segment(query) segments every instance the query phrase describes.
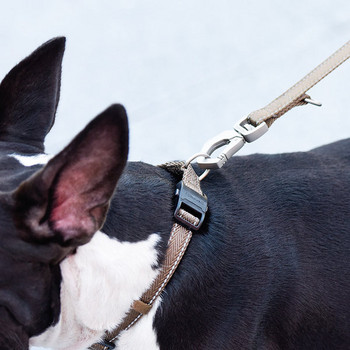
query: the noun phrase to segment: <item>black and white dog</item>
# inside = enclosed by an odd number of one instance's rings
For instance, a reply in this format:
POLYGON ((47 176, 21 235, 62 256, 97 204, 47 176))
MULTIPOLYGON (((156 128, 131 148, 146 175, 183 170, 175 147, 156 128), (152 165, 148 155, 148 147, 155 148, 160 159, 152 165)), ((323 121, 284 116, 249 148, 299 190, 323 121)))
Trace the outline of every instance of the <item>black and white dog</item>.
MULTIPOLYGON (((46 135, 53 124, 59 97, 64 38, 57 38, 45 44, 20 63, 5 77, 0 86, 0 250, 0 350, 26 350, 31 345, 59 349, 85 349, 121 321, 133 301, 141 296, 158 273, 173 223, 174 191, 178 179, 163 169, 142 163, 126 163, 128 150, 128 130, 126 113, 121 105, 113 105, 98 116, 60 153, 48 161, 43 144, 46 135)), ((120 336, 116 350, 156 350, 295 349, 350 349, 350 139, 304 153, 236 157, 223 169, 212 174, 203 182, 202 187, 209 199, 209 211, 205 224, 194 236, 182 262, 166 289, 149 314, 120 336)))

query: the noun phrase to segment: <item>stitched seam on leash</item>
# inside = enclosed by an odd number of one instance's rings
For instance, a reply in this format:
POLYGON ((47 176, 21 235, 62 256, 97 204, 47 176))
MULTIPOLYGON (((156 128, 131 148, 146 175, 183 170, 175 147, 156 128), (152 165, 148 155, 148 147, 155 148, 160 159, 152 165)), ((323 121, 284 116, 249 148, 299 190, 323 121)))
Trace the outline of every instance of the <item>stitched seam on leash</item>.
MULTIPOLYGON (((274 115, 283 109, 291 103, 301 95, 310 89, 318 82, 326 76, 333 70, 348 58, 348 55, 346 55, 341 58, 339 62, 337 62, 333 65, 323 74, 321 78, 316 78, 316 81, 313 81, 310 86, 309 86, 303 91, 293 98, 289 99, 288 102, 276 109, 274 112, 270 113, 270 114, 274 115)), ((300 86, 303 82, 309 78, 312 73, 321 68, 329 62, 335 56, 331 56, 313 70, 306 76, 297 83, 291 88, 288 90, 295 88, 295 89, 300 86)), ((340 49, 339 52, 346 49, 346 45, 340 49)), ((260 122, 265 119, 263 118, 265 117, 262 117, 257 121, 260 122)), ((277 101, 278 99, 274 100, 277 101)))
MULTIPOLYGON (((171 269, 168 273, 163 282, 156 292, 152 299, 150 300, 149 305, 152 305, 157 297, 159 296, 165 286, 168 282, 183 256, 191 238, 191 232, 188 230, 186 230, 188 235, 178 256, 173 265, 171 269)), ((123 331, 125 331, 132 327, 143 315, 141 312, 123 331)), ((177 228, 177 224, 176 223, 173 227, 172 233, 170 238, 174 238, 175 232, 177 228)), ((119 332, 117 335, 113 337, 110 341, 114 341, 120 336, 119 332)))
MULTIPOLYGON (((130 323, 130 325, 125 328, 125 331, 129 329, 129 328, 133 326, 133 323, 134 325, 143 314, 139 314, 135 319, 135 320, 130 323)), ((117 336, 111 340, 113 340, 113 341, 119 336, 117 336)))
MULTIPOLYGON (((164 290, 167 284, 171 278, 182 259, 188 246, 192 236, 192 231, 177 223, 174 223, 169 236, 167 250, 163 264, 157 276, 153 281, 150 286, 140 297, 139 301, 151 307, 156 299, 164 290)), ((121 333, 131 328, 144 314, 131 307, 129 311, 119 325, 119 326, 112 331, 106 333, 105 339, 109 342, 113 342, 119 338, 121 333)), ((183 181, 187 183, 193 184, 193 189, 202 195, 198 178, 191 165, 190 165, 184 170, 183 181)), ((100 344, 96 343, 91 346, 90 349, 99 349, 100 344)), ((194 223, 199 219, 193 216, 194 223)), ((192 220, 192 214, 188 219, 192 220)), ((190 215, 187 211, 186 214, 190 215)))
POLYGON ((188 245, 189 240, 191 239, 191 235, 188 235, 188 236, 183 247, 180 252, 180 253, 175 262, 172 268, 169 272, 164 281, 157 291, 153 298, 151 299, 150 304, 152 304, 156 298, 157 298, 161 291, 164 286, 165 286, 169 279, 172 275, 173 272, 176 268, 178 265, 180 259, 181 261, 182 256, 188 245))
MULTIPOLYGON (((131 327, 144 315, 141 312, 125 329, 124 331, 128 330, 131 327)), ((169 240, 170 240, 174 237, 176 230, 176 225, 173 225, 173 226, 169 240)), ((119 337, 120 333, 111 339, 111 341, 114 341, 119 337)), ((153 301, 152 299, 149 303, 149 305, 151 305, 153 301)), ((159 290, 158 288, 157 293, 159 290)))
MULTIPOLYGON (((317 77, 313 79, 309 86, 302 91, 297 94, 294 94, 286 103, 281 106, 277 107, 274 111, 268 114, 269 117, 266 117, 266 115, 261 116, 256 122, 259 123, 272 117, 278 113, 285 108, 303 94, 310 89, 317 83, 325 77, 332 71, 345 61, 345 60, 349 58, 349 53, 347 53, 334 63, 328 70, 323 73, 321 77, 317 77)), ((270 103, 272 104, 278 101, 281 96, 284 96, 289 93, 291 89, 296 89, 309 78, 314 72, 321 69, 333 59, 338 54, 343 51, 347 49, 350 44, 350 41, 342 47, 334 54, 328 58, 297 83, 288 90, 282 95, 270 103)), ((260 110, 261 113, 267 110, 268 106, 255 112, 258 114, 260 110)), ((256 113, 254 112, 250 114, 253 116, 256 113)))

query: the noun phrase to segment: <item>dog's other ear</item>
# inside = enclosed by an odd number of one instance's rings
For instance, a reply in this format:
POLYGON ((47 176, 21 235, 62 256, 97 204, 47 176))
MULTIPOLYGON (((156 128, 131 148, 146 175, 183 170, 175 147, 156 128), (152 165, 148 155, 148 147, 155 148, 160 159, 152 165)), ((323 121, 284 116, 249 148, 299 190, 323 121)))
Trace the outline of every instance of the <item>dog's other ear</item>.
POLYGON ((16 66, 9 72, 0 85, 0 140, 10 141, 24 143, 37 147, 41 150, 44 148, 43 143, 46 135, 53 125, 56 111, 59 99, 61 75, 61 67, 65 46, 65 37, 60 37, 51 40, 44 44, 16 66))
POLYGON ((128 127, 125 109, 120 105, 113 105, 97 117, 61 152, 55 157, 42 169, 20 185, 14 194, 15 204, 15 222, 24 239, 45 242, 57 242, 64 246, 75 246, 86 243, 103 224, 115 187, 126 163, 128 150, 128 127))

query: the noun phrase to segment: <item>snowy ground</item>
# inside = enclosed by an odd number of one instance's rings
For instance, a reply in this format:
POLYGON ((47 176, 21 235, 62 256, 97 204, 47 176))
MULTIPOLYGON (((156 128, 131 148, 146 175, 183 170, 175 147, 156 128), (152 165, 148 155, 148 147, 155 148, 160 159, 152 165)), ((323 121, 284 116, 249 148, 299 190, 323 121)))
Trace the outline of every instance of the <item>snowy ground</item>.
MULTIPOLYGON (((47 152, 57 152, 92 118, 112 103, 119 102, 126 106, 130 121, 131 135, 130 160, 141 160, 155 164, 174 159, 184 159, 199 151, 205 141, 223 130, 231 128, 236 121, 250 112, 267 104, 350 39, 350 2, 345 0, 262 1, 216 0, 159 1, 123 0, 114 1, 98 0, 52 0, 21 1, 2 2, 0 16, 0 76, 4 76, 12 66, 46 40, 59 35, 67 36, 67 49, 64 61, 61 100, 56 124, 47 140, 47 152)), ((310 91, 311 97, 324 103, 322 108, 308 106, 296 108, 274 124, 268 134, 254 144, 248 145, 239 154, 262 152, 272 153, 304 150, 350 136, 349 99, 350 62, 349 61, 310 91)))

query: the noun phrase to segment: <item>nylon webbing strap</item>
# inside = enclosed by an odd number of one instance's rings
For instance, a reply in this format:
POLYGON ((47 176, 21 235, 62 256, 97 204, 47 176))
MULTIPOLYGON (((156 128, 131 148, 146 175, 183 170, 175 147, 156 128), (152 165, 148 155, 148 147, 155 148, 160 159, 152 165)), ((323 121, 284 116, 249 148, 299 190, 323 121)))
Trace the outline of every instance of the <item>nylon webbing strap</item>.
POLYGON ((263 122, 265 122, 269 126, 278 118, 295 106, 307 104, 304 98, 309 98, 306 92, 336 68, 350 57, 350 41, 349 41, 322 63, 297 83, 280 96, 277 98, 264 108, 254 111, 248 116, 248 120, 252 125, 257 126, 263 122))
MULTIPOLYGON (((160 295, 171 278, 180 262, 186 250, 192 236, 192 232, 180 224, 175 223, 172 228, 164 261, 159 273, 149 289, 143 294, 139 300, 135 301, 121 323, 111 332, 106 332, 104 339, 99 343, 94 344, 88 349, 97 350, 109 350, 114 348, 114 343, 118 338, 121 332, 127 330, 135 324, 141 317, 149 312, 158 296, 160 295)), ((198 193, 202 194, 198 177, 190 164, 183 172, 183 180, 186 185, 198 193)), ((185 216, 186 220, 193 221, 193 224, 197 224, 199 220, 194 216, 182 210, 181 215, 185 216)), ((175 167, 179 169, 183 163, 178 162, 175 167)))

